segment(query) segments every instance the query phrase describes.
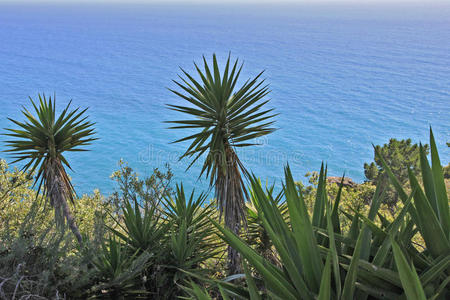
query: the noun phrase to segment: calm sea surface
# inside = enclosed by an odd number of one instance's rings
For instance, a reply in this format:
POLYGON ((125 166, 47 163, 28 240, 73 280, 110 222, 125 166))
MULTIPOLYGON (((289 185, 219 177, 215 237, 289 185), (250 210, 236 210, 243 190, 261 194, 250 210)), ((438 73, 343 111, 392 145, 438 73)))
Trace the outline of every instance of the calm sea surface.
MULTIPOLYGON (((193 61, 200 61, 203 54, 210 58, 215 51, 223 62, 228 53, 245 61, 242 79, 246 79, 264 69, 272 90, 270 106, 278 113, 275 133, 257 141, 263 145, 244 150, 240 155, 246 166, 264 180, 280 183, 284 163, 289 162, 298 180, 302 180, 305 172, 319 169, 322 160, 327 162, 330 175, 340 176, 343 172, 358 181, 364 181, 363 163, 373 158, 372 144, 388 143, 389 138, 412 138, 414 142, 428 142, 428 127, 433 126, 443 163, 449 163, 450 152, 445 143, 450 140, 450 6, 411 6, 399 7, 369 6, 361 7, 339 6, 231 6, 83 5, 59 5, 33 6, 0 4, 0 128, 11 127, 7 117, 23 119, 20 113, 21 104, 29 107, 28 96, 36 97, 38 92, 56 93, 58 107, 63 107, 71 98, 76 106, 89 107, 90 118, 96 122, 99 140, 90 147, 90 152, 69 154, 74 172, 70 173, 78 193, 91 193, 95 187, 107 194, 113 190, 114 184, 109 178, 122 157, 142 175, 150 174, 153 168, 170 163, 178 181, 182 180, 189 187, 207 189, 207 180, 197 180, 200 166, 196 165, 185 174, 188 161, 178 161, 178 157, 187 145, 168 144, 187 133, 168 130, 162 122, 183 117, 164 108, 166 103, 184 103, 165 88, 175 88, 171 80, 176 78, 180 67, 193 71, 193 61)), ((0 157, 11 160, 4 152, 0 157)))

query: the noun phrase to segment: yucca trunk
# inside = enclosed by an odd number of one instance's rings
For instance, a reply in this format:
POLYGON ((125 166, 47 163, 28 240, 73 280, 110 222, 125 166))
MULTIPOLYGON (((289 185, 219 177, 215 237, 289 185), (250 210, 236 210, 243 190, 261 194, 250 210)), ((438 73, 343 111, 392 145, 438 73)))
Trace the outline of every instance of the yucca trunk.
MULTIPOLYGON (((225 149, 226 165, 226 170, 218 170, 217 180, 215 185, 216 189, 216 196, 219 202, 220 211, 224 216, 226 228, 227 227, 237 235, 240 235, 241 231, 242 225, 246 225, 245 209, 245 199, 246 191, 240 172, 240 162, 234 150, 231 146, 227 145, 225 149)), ((229 275, 241 273, 241 260, 239 252, 234 249, 230 246, 228 246, 228 265, 227 267, 229 275)))
POLYGON ((49 198, 50 202, 54 209, 57 223, 64 225, 64 219, 66 220, 67 224, 79 243, 82 244, 82 237, 76 224, 74 217, 71 212, 68 202, 69 201, 73 202, 73 194, 68 176, 60 160, 56 159, 49 159, 46 164, 44 174, 47 196, 49 198))

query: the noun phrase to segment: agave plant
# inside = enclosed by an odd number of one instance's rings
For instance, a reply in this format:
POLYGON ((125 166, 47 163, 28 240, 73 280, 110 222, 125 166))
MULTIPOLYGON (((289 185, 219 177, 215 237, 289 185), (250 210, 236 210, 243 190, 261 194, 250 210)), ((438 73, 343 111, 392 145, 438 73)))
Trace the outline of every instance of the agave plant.
POLYGON ((120 190, 111 197, 116 204, 121 204, 111 214, 113 222, 106 226, 113 238, 106 241, 98 256, 94 261, 100 278, 100 284, 92 291, 95 297, 108 296, 111 300, 122 296, 126 299, 142 297, 148 298, 150 293, 155 294, 154 286, 164 282, 164 272, 161 272, 161 259, 168 255, 167 243, 168 239, 167 234, 171 224, 164 219, 159 206, 161 200, 148 195, 154 195, 154 188, 150 188, 147 193, 143 192, 144 183, 150 178, 140 179, 129 166, 121 164, 121 170, 113 173, 113 179, 119 183, 120 190), (143 262, 142 257, 147 258, 143 262), (111 269, 110 265, 115 267, 111 269), (107 291, 106 295, 103 291, 107 291))
MULTIPOLYGON (((272 109, 263 109, 268 100, 264 100, 269 92, 267 85, 260 79, 262 72, 252 79, 245 82, 240 88, 236 87, 242 68, 242 63, 239 67, 237 59, 232 65, 228 56, 223 73, 220 72, 216 56, 214 54, 211 68, 203 56, 204 71, 195 64, 196 70, 200 79, 198 80, 182 69, 184 77, 180 76, 180 81, 173 81, 182 91, 170 90, 175 94, 188 102, 189 106, 167 104, 170 109, 186 114, 192 118, 186 120, 168 121, 176 125, 169 128, 176 129, 193 129, 199 131, 174 142, 192 141, 190 145, 180 159, 187 157, 192 159, 188 169, 205 154, 206 156, 199 176, 205 175, 210 178, 210 185, 215 187, 215 192, 221 216, 224 214, 226 226, 238 235, 242 225, 246 223, 245 212, 245 201, 247 194, 242 175, 248 173, 236 153, 236 148, 250 146, 256 144, 252 141, 256 138, 273 132, 272 109)), ((239 257, 236 251, 230 248, 228 252, 229 273, 236 273, 240 268, 239 257)))
POLYGON ((166 290, 174 290, 170 298, 179 296, 183 290, 181 286, 185 285, 188 281, 199 277, 204 278, 213 273, 205 263, 212 258, 218 259, 224 248, 224 244, 215 234, 215 229, 209 220, 217 213, 213 206, 214 202, 206 203, 206 194, 195 195, 193 190, 190 195, 186 195, 182 184, 176 186, 176 193, 174 197, 166 197, 164 213, 165 217, 172 225, 169 231, 170 239, 169 245, 170 253, 168 264, 168 268, 165 273, 173 272, 173 278, 169 288, 166 290))
POLYGON ((92 261, 101 283, 91 288, 91 290, 87 293, 92 294, 92 298, 121 299, 146 299, 148 292, 143 288, 144 282, 139 277, 146 267, 151 255, 146 250, 139 254, 138 251, 134 252, 130 252, 126 246, 110 236, 107 240, 103 242, 101 250, 97 256, 92 261))
MULTIPOLYGON (((244 236, 246 242, 266 259, 277 265, 279 264, 278 257, 268 234, 264 227, 257 195, 250 187, 249 194, 249 200, 246 204, 247 210, 247 223, 248 225, 246 234, 244 236)), ((287 207, 286 203, 281 202, 283 194, 282 190, 274 197, 272 196, 274 192, 274 185, 267 187, 265 191, 269 198, 273 198, 279 209, 284 219, 288 220, 287 207)))
POLYGON ((39 106, 30 98, 31 103, 35 111, 36 116, 25 108, 21 111, 26 118, 26 122, 21 122, 8 118, 21 129, 6 129, 11 133, 5 134, 16 139, 5 142, 10 149, 4 151, 14 153, 15 162, 26 161, 23 169, 32 173, 36 170, 35 184, 38 183, 38 193, 43 187, 43 193, 49 200, 54 209, 57 224, 63 225, 65 220, 80 244, 82 238, 70 209, 69 202, 74 204, 75 196, 75 190, 64 167, 72 168, 64 156, 64 152, 79 151, 87 151, 83 147, 97 139, 92 137, 94 133, 93 125, 85 115, 86 109, 82 110, 78 108, 70 110, 70 102, 60 114, 56 116, 55 98, 39 96, 39 106))
POLYGON ((121 210, 120 219, 115 219, 115 226, 108 226, 110 231, 119 238, 123 240, 131 250, 140 252, 144 251, 155 252, 152 250, 158 249, 170 225, 169 223, 164 222, 157 206, 147 207, 141 208, 136 199, 132 203, 128 200, 125 200, 121 210))
MULTIPOLYGON (((408 195, 381 156, 379 156, 384 168, 398 192, 404 205, 392 223, 378 213, 384 194, 379 185, 375 192, 367 215, 362 215, 356 212, 344 212, 339 207, 340 191, 332 204, 328 199, 326 188, 326 168, 321 168, 318 190, 313 212, 310 217, 301 193, 296 189, 288 166, 285 172, 284 197, 288 207, 289 223, 285 220, 280 209, 270 195, 264 191, 256 177, 251 178, 253 192, 258 201, 257 209, 261 222, 277 252, 282 266, 278 266, 253 249, 231 231, 214 222, 224 240, 238 250, 256 272, 264 283, 265 291, 259 290, 249 283, 247 290, 236 293, 237 287, 218 282, 225 296, 238 295, 242 298, 259 299, 262 292, 270 299, 418 299, 447 299, 450 295, 450 255, 448 218, 450 213, 442 168, 432 132, 430 132, 431 160, 431 167, 426 157, 425 150, 421 148, 421 168, 423 184, 419 184, 414 174, 409 171, 411 191, 408 195), (341 229, 339 213, 351 218, 352 223, 347 233, 341 229), (414 241, 415 234, 420 234, 424 241, 423 248, 418 248, 414 241)), ((194 287, 188 291, 199 299, 208 299, 204 292, 194 287)), ((247 283, 252 275, 246 272, 247 283)))
POLYGON ((171 224, 170 232, 171 236, 170 246, 174 262, 178 268, 188 271, 194 271, 203 263, 208 259, 217 255, 223 245, 215 236, 215 229, 209 219, 214 217, 215 211, 213 207, 214 202, 206 203, 207 195, 203 193, 195 197, 193 190, 187 198, 182 184, 176 186, 176 193, 174 198, 170 196, 165 198, 164 207, 164 213, 166 221, 171 224))

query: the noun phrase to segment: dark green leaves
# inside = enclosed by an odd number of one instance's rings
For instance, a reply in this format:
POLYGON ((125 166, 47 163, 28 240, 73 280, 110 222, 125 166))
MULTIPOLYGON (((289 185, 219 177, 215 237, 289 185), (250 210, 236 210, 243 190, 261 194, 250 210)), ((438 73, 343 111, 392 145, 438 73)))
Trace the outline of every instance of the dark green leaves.
POLYGON ((342 186, 339 190, 333 207, 328 199, 326 185, 326 168, 322 165, 314 208, 308 212, 301 194, 295 187, 289 167, 285 168, 285 183, 283 187, 283 200, 274 201, 268 192, 264 191, 259 180, 254 175, 251 179, 251 193, 254 209, 250 215, 259 220, 279 258, 280 266, 267 259, 229 230, 216 224, 224 240, 240 252, 261 278, 270 299, 427 299, 448 299, 450 281, 448 274, 450 263, 450 248, 447 234, 450 229, 445 223, 449 210, 447 195, 440 191, 445 186, 433 136, 431 135, 431 158, 434 168, 430 167, 424 149, 420 147, 420 161, 423 184, 419 183, 413 172, 409 171, 409 181, 410 189, 407 194, 403 185, 395 176, 383 157, 377 152, 378 158, 405 205, 393 219, 383 217, 379 210, 385 192, 382 185, 378 185, 371 201, 367 216, 356 211, 346 212, 339 208, 342 186), (349 229, 340 228, 339 217, 340 212, 353 221, 349 229), (280 203, 287 204, 287 217, 283 213, 280 203), (426 246, 418 238, 422 237, 426 246))
POLYGON ((201 173, 206 171, 208 176, 213 169, 222 167, 226 162, 219 154, 223 154, 228 145, 237 147, 246 146, 254 144, 251 140, 275 131, 270 127, 273 123, 272 118, 272 109, 262 109, 269 100, 264 100, 269 92, 268 85, 264 84, 264 80, 259 80, 262 73, 258 74, 255 78, 247 80, 240 88, 235 89, 243 65, 238 66, 238 59, 232 64, 228 56, 223 73, 219 70, 219 66, 216 56, 214 55, 211 67, 203 57, 203 70, 195 64, 198 80, 182 69, 184 77, 180 77, 179 81, 173 81, 182 91, 171 90, 174 94, 189 102, 189 106, 167 104, 170 109, 181 112, 192 118, 188 119, 167 122, 174 124, 173 129, 198 129, 199 131, 176 141, 176 142, 191 141, 190 145, 181 157, 192 157, 194 162, 199 159, 202 154, 208 154, 201 173))
MULTIPOLYGON (((449 231, 450 233, 449 216, 449 206, 442 169, 436 147, 432 131, 430 130, 431 158, 432 162, 432 169, 429 165, 424 148, 420 146, 420 160, 423 185, 426 191, 424 192, 416 177, 410 169, 408 172, 410 185, 414 192, 414 206, 410 206, 408 211, 411 216, 412 220, 418 228, 426 244, 429 251, 434 258, 444 254, 448 254, 450 250, 449 231)), ((378 157, 403 202, 406 203, 407 197, 403 187, 394 175, 381 154, 377 152, 378 157)))
POLYGON ((426 298, 425 294, 422 287, 418 276, 413 265, 410 265, 406 258, 403 254, 401 249, 395 241, 391 239, 392 246, 396 264, 403 287, 408 300, 425 300, 426 298))
MULTIPOLYGON (((172 129, 190 129, 195 132, 175 141, 180 142, 189 141, 190 144, 180 159, 187 157, 191 159, 188 169, 199 159, 204 156, 204 161, 199 177, 205 174, 210 180, 210 186, 215 185, 215 194, 220 212, 220 216, 225 215, 225 225, 236 232, 240 231, 242 224, 246 224, 245 211, 245 200, 248 196, 241 173, 248 175, 247 171, 237 156, 235 148, 255 145, 254 139, 274 131, 272 109, 264 109, 268 101, 266 97, 269 92, 268 86, 260 79, 262 72, 252 79, 248 80, 236 89, 242 65, 238 66, 238 60, 231 64, 229 55, 222 73, 215 54, 211 66, 208 63, 203 56, 203 69, 194 63, 197 73, 195 77, 183 70, 179 80, 174 82, 181 91, 170 89, 174 94, 189 102, 184 106, 180 105, 168 104, 168 108, 188 115, 186 119, 171 121, 167 122, 173 124, 172 129)), ((233 254, 234 250, 229 248, 229 273, 238 272, 239 258, 237 254, 233 254)))
POLYGON ((58 160, 70 168, 69 164, 63 155, 64 151, 87 151, 83 147, 97 139, 92 137, 94 133, 93 123, 87 121, 87 116, 85 116, 86 109, 82 110, 78 109, 70 110, 70 102, 58 117, 56 113, 55 99, 50 97, 48 99, 44 96, 38 95, 39 99, 38 105, 30 98, 34 111, 34 115, 25 108, 21 111, 25 117, 25 122, 20 122, 12 119, 8 119, 21 129, 5 129, 10 132, 4 135, 15 138, 5 142, 9 148, 6 152, 10 152, 14 154, 15 162, 26 160, 24 169, 32 172, 36 169, 38 170, 36 181, 42 178, 44 174, 44 167, 49 160, 58 160))

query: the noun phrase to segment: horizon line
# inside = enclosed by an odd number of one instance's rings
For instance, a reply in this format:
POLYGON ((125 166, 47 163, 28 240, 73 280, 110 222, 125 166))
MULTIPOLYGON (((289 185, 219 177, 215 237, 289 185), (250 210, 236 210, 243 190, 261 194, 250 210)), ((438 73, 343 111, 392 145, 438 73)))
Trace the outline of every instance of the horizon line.
POLYGON ((241 4, 306 4, 310 5, 319 4, 351 4, 360 6, 364 5, 383 4, 389 4, 393 5, 404 4, 420 4, 424 5, 445 4, 449 4, 449 2, 445 0, 430 0, 425 2, 420 0, 365 0, 361 1, 355 0, 212 0, 214 1, 208 0, 133 0, 129 1, 125 0, 51 0, 0 0, 0 3, 17 4, 201 4, 205 5, 218 4, 234 4, 232 5, 241 4))

